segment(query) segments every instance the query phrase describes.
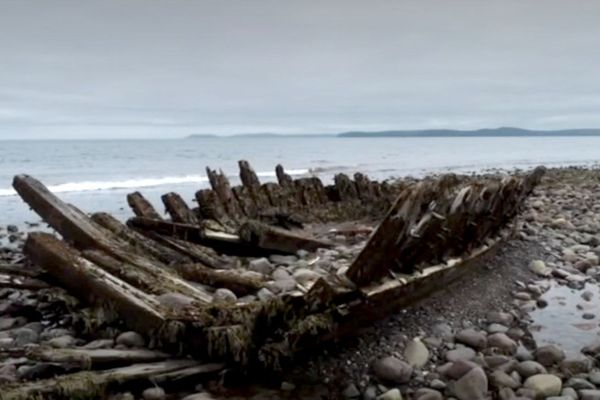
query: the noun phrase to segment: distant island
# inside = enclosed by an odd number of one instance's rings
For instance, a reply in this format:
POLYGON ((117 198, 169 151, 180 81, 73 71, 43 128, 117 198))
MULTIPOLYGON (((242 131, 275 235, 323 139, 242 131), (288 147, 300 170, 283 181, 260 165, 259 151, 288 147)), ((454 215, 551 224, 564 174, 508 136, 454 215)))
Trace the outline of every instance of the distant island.
POLYGON ((364 132, 360 131, 340 133, 338 137, 352 138, 361 137, 524 137, 563 136, 600 136, 600 129, 577 129, 555 130, 531 130, 509 127, 502 127, 493 129, 465 130, 437 129, 421 130, 396 130, 372 132, 364 132))
POLYGON ((436 129, 416 130, 361 131, 353 131, 334 134, 324 134, 320 133, 312 134, 288 134, 266 133, 254 133, 225 135, 203 134, 193 134, 186 137, 188 139, 219 138, 235 138, 239 137, 254 138, 297 137, 307 138, 324 137, 356 138, 417 137, 550 137, 573 136, 600 136, 600 129, 575 129, 553 130, 531 130, 512 127, 499 127, 501 128, 470 130, 436 129))

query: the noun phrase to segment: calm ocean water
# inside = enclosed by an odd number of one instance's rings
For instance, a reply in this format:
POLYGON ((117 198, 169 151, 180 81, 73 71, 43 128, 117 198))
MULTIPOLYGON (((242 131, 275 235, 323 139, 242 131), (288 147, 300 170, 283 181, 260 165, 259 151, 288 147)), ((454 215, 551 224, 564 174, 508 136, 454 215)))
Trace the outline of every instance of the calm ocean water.
POLYGON ((430 172, 456 171, 461 172, 480 171, 491 168, 530 168, 541 163, 548 166, 571 165, 590 165, 600 162, 600 137, 489 138, 259 138, 238 137, 143 141, 0 141, 0 225, 39 221, 38 217, 28 209, 10 187, 14 174, 25 173, 36 177, 67 201, 86 211, 108 211, 123 219, 131 215, 124 198, 128 192, 139 190, 151 200, 158 210, 163 210, 160 195, 169 191, 178 191, 190 204, 196 190, 207 186, 205 167, 219 168, 230 175, 233 183, 237 182, 237 159, 249 160, 263 181, 275 180, 274 167, 279 163, 296 176, 315 174, 327 181, 337 172, 364 172, 373 178, 382 179, 409 175, 420 176, 430 172))

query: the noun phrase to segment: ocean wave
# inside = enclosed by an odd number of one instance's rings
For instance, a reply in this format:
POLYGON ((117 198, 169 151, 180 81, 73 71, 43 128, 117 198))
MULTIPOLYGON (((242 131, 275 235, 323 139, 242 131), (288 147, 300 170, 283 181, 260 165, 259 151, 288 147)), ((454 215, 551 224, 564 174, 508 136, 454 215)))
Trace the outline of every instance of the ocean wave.
MULTIPOLYGON (((135 189, 171 185, 197 183, 199 184, 208 182, 208 178, 203 175, 188 175, 184 176, 173 176, 157 178, 137 178, 118 181, 91 181, 71 182, 47 186, 49 190, 54 193, 81 192, 114 190, 121 189, 135 189)), ((13 188, 0 188, 0 197, 17 195, 13 188)), ((294 169, 292 170, 286 170, 286 173, 293 175, 301 175, 309 173, 309 169, 294 169)), ((276 177, 275 172, 268 172, 258 172, 256 176, 263 177, 276 177)), ((232 175, 230 178, 236 176, 232 175)))

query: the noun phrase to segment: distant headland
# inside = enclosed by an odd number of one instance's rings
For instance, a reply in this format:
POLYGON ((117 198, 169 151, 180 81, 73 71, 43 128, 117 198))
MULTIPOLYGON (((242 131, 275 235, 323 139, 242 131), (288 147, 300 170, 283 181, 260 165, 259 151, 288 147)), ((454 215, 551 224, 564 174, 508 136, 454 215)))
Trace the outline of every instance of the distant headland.
POLYGON ((236 137, 257 138, 294 137, 304 137, 308 138, 323 137, 360 138, 425 137, 554 137, 569 136, 573 137, 578 136, 600 136, 600 129, 574 129, 552 130, 533 130, 511 127, 501 127, 497 128, 472 130, 437 129, 415 130, 360 131, 352 131, 340 133, 324 134, 293 134, 259 133, 237 134, 228 135, 198 134, 188 135, 186 139, 219 138, 236 137))

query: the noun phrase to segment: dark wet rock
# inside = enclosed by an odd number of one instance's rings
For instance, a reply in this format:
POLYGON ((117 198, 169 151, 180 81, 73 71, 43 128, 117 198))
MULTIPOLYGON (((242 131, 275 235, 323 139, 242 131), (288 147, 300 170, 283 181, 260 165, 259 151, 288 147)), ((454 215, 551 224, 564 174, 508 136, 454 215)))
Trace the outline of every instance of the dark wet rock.
POLYGON ((455 382, 453 389, 454 393, 459 400, 477 400, 484 399, 486 396, 488 388, 488 380, 482 368, 478 367, 472 369, 461 378, 455 382))
POLYGON ((535 358, 537 362, 546 367, 551 367, 552 365, 560 363, 561 361, 565 359, 565 353, 562 349, 555 345, 551 345, 540 346, 534 353, 535 358))
POLYGON ((407 383, 412 375, 413 369, 409 364, 395 357, 389 356, 375 361, 372 365, 372 369, 376 377, 385 382, 401 383, 407 383))

